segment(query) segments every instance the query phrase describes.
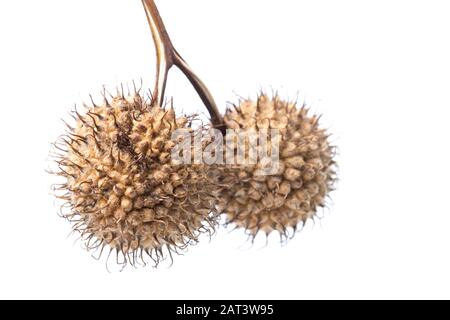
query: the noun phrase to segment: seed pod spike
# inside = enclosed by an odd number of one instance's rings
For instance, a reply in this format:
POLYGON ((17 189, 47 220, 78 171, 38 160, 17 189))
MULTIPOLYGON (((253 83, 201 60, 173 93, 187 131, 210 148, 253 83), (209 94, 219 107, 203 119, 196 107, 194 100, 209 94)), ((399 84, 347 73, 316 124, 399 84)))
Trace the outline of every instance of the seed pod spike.
POLYGON ((223 120, 212 95, 206 86, 193 71, 177 51, 174 47, 165 27, 154 0, 142 0, 152 34, 155 46, 157 58, 157 70, 156 81, 151 106, 162 106, 167 82, 168 74, 171 67, 175 65, 184 73, 194 88, 205 105, 211 117, 212 124, 224 134, 226 130, 223 120))

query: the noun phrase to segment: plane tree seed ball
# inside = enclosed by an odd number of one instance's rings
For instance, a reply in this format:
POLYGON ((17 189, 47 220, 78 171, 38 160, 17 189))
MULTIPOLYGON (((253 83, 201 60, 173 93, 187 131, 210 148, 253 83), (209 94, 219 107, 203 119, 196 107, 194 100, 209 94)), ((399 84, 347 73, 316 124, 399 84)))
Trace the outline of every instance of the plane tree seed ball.
POLYGON ((171 153, 176 144, 171 138, 173 131, 179 129, 188 129, 190 134, 194 135, 194 130, 189 129, 190 121, 189 117, 176 117, 174 110, 150 105, 137 93, 129 98, 118 96, 100 106, 94 105, 83 114, 75 112, 76 123, 55 145, 59 151, 58 162, 59 170, 57 174, 63 177, 65 181, 58 189, 62 193, 58 196, 65 201, 65 207, 69 209, 62 215, 73 222, 73 228, 81 233, 88 249, 104 249, 106 246, 124 256, 126 262, 133 263, 145 253, 149 254, 157 263, 163 254, 163 249, 172 252, 196 242, 202 232, 212 232, 216 226, 218 215, 214 208, 218 191, 213 178, 218 174, 212 174, 207 166, 201 165, 172 164, 171 153))
MULTIPOLYGON (((274 231, 286 236, 289 228, 296 229, 299 224, 303 224, 314 217, 319 207, 323 207, 335 181, 335 173, 334 148, 330 145, 329 136, 319 125, 319 117, 309 115, 307 110, 304 106, 299 108, 296 104, 281 100, 278 96, 271 98, 262 93, 256 101, 247 100, 243 101, 233 109, 228 109, 224 117, 224 121, 228 129, 259 132, 264 129, 269 135, 270 129, 277 129, 280 136, 279 149, 279 165, 276 173, 268 175, 261 175, 261 162, 254 165, 228 166, 224 169, 222 182, 229 185, 223 194, 219 209, 226 214, 229 223, 233 223, 239 228, 244 228, 254 238, 260 231, 269 234, 274 231)), ((270 151, 270 136, 268 138, 270 151)))

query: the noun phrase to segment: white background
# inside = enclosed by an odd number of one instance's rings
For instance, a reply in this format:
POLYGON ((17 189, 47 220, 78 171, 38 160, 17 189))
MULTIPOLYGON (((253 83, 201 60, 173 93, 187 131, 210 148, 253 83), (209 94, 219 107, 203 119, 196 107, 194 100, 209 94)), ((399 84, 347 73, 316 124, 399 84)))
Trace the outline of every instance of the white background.
MULTIPOLYGON (((223 112, 227 101, 237 101, 237 95, 253 97, 260 88, 277 89, 286 97, 294 97, 298 91, 315 112, 324 113, 323 124, 334 133, 334 142, 339 146, 340 182, 324 218, 309 226, 284 248, 273 238, 267 249, 247 245, 243 233, 222 231, 208 243, 207 239, 176 260, 173 267, 149 268, 108 273, 103 262, 95 261, 69 236, 70 225, 57 216, 50 189, 53 178, 46 174, 50 144, 64 130, 61 122, 74 103, 89 99, 89 92, 97 96, 104 84, 111 90, 118 84, 142 78, 147 88, 153 84, 155 53, 140 0, 40 0, 0 1, 0 201, 0 298, 147 298, 151 299, 222 298, 293 298, 450 298, 449 138, 450 94, 449 1, 380 1, 204 0, 159 0, 158 4, 174 43, 184 57, 209 86, 223 112)), ((203 110, 200 101, 179 72, 173 71, 167 94, 174 97, 177 110, 189 112, 203 110)))

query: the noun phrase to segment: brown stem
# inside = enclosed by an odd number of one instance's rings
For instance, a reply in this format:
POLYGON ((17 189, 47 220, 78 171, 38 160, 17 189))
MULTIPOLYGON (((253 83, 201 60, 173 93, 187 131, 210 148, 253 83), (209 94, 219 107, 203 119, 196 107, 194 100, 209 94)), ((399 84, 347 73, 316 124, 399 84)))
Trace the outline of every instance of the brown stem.
POLYGON ((182 71, 191 83, 205 105, 210 115, 213 126, 225 134, 225 124, 211 93, 206 86, 194 72, 175 49, 171 41, 158 10, 154 0, 142 0, 147 17, 151 30, 155 46, 157 57, 157 68, 156 81, 153 96, 152 105, 157 105, 161 106, 164 98, 168 75, 170 68, 175 65, 182 71))

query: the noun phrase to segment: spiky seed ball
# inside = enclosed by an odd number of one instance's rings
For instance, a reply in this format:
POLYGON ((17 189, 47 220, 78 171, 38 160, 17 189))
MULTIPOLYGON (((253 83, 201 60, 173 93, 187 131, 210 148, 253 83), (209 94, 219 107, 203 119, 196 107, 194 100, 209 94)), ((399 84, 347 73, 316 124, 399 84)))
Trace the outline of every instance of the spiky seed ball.
POLYGON ((224 182, 231 185, 221 201, 220 210, 226 213, 229 223, 233 223, 238 227, 246 229, 251 236, 255 237, 260 230, 268 234, 275 230, 285 237, 289 228, 296 229, 298 225, 304 223, 315 216, 318 208, 324 206, 327 195, 331 191, 335 177, 333 156, 334 148, 329 144, 327 132, 319 127, 318 122, 320 117, 308 115, 308 111, 305 107, 297 108, 296 104, 280 100, 278 96, 271 98, 263 94, 258 97, 257 101, 246 100, 226 112, 224 119, 228 129, 244 130, 263 130, 278 129, 281 139, 279 146, 280 156, 280 166, 276 175, 260 176, 261 162, 256 165, 250 166, 226 167, 224 175, 224 182))
POLYGON ((207 168, 202 165, 174 165, 171 161, 171 152, 177 143, 171 140, 172 131, 190 126, 190 119, 186 117, 176 118, 173 108, 152 107, 137 93, 128 99, 122 96, 115 97, 110 103, 105 99, 104 105, 88 107, 84 116, 75 111, 76 125, 55 145, 60 150, 58 175, 63 176, 65 181, 58 190, 65 192, 60 198, 66 201, 66 206, 71 210, 63 216, 76 223, 72 227, 81 233, 89 249, 109 247, 122 254, 125 262, 134 262, 136 257, 146 253, 158 263, 165 247, 170 252, 196 241, 200 233, 213 231, 217 218, 214 208, 217 189, 207 168))

